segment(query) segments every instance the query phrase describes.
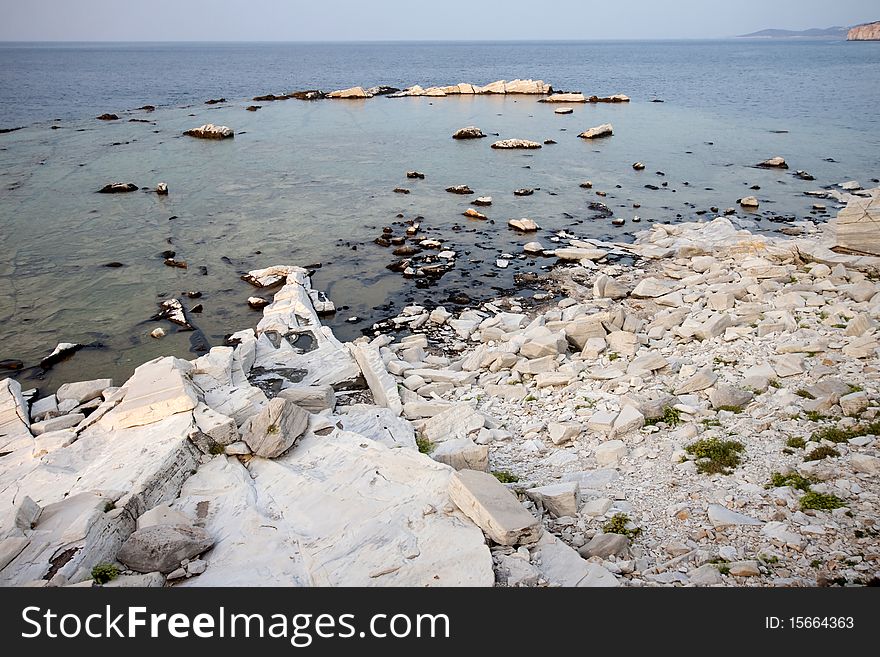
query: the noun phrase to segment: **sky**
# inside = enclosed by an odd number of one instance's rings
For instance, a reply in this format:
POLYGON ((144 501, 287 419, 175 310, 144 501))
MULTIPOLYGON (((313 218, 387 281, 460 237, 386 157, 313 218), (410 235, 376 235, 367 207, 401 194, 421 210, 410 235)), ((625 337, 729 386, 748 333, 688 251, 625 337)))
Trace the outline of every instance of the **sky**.
POLYGON ((766 28, 799 29, 855 24, 880 20, 880 3, 876 0, 621 0, 432 0, 149 0, 137 2, 98 0, 0 0, 0 41, 300 41, 634 39, 711 38, 733 36, 766 28))

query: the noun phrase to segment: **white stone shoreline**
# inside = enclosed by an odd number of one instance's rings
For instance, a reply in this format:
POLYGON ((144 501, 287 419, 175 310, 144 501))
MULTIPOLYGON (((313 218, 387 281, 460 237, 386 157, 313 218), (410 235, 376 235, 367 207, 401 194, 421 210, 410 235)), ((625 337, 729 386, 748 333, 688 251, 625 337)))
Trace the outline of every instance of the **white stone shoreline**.
POLYGON ((554 273, 569 296, 538 313, 527 314, 513 297, 453 315, 441 308, 407 307, 395 323, 414 332, 398 340, 388 333, 341 344, 317 316, 328 301, 312 288, 306 270, 282 265, 250 273, 247 280, 258 287, 283 282, 257 325, 193 361, 167 357, 145 363, 118 389, 108 380, 74 383, 28 405, 14 379, 0 382, 0 582, 7 586, 91 586, 94 566, 114 564, 120 575, 105 585, 284 586, 587 586, 863 584, 878 576, 880 444, 875 431, 851 431, 878 423, 880 258, 832 252, 834 223, 792 240, 754 235, 721 218, 706 223, 651 226, 631 244, 574 241, 555 250, 558 258, 574 264, 554 273), (742 461, 727 474, 702 474, 687 446, 711 437, 743 443, 742 461), (840 500, 834 510, 802 509, 805 491, 787 486, 766 486, 774 472, 809 477, 811 492, 840 500), (854 434, 841 442, 811 440, 812 433, 834 427, 854 434), (619 512, 636 537, 601 530, 619 512), (635 255, 636 266, 601 264, 612 251, 635 255), (803 457, 821 446, 838 454, 811 462, 803 457), (487 471, 519 477, 504 486, 487 471), (359 396, 374 403, 343 403, 359 396))

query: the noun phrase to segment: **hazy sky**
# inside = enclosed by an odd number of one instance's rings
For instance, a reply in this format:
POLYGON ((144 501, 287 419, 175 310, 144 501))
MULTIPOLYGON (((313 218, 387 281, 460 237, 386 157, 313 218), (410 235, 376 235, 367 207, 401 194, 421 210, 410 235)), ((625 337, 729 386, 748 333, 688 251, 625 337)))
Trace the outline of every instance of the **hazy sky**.
POLYGON ((143 0, 139 2, 100 0, 0 0, 0 40, 151 41, 205 40, 224 41, 377 40, 630 39, 723 37, 769 28, 801 29, 856 24, 880 19, 879 0, 622 0, 611 1, 545 0, 288 0, 143 0))

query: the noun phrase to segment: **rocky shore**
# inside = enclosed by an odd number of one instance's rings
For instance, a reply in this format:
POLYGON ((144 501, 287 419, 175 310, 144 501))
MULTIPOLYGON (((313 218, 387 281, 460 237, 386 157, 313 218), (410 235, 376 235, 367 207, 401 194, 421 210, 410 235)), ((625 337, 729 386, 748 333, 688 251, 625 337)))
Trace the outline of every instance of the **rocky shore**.
MULTIPOLYGON (((552 275, 562 298, 501 298, 453 315, 444 308, 412 306, 355 341, 342 344, 318 318, 332 303, 311 286, 307 269, 279 265, 248 273, 246 282, 273 295, 256 327, 232 334, 226 343, 191 361, 166 356, 144 363, 118 388, 109 378, 71 383, 40 399, 10 378, 0 382, 0 581, 6 586, 342 586, 803 586, 876 584, 880 567, 877 478, 880 474, 879 257, 835 252, 837 222, 807 226, 796 239, 758 236, 721 217, 705 222, 650 226, 633 244, 578 240, 555 234, 553 248, 543 247, 537 225, 523 236, 523 252, 557 259, 552 275)), ((841 218, 869 216, 879 194, 835 194, 852 209, 841 218)))

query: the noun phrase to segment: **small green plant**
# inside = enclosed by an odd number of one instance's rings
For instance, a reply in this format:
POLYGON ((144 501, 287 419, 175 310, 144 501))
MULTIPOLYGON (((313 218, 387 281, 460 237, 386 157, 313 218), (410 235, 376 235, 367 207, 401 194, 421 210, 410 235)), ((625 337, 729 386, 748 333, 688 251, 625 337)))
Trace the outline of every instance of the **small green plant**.
POLYGON ((786 441, 786 446, 792 448, 801 448, 805 447, 806 443, 805 439, 801 437, 797 436, 791 436, 786 441))
POLYGON ((425 454, 429 454, 435 449, 435 444, 430 440, 419 435, 416 439, 416 444, 420 453, 425 454))
POLYGON ((602 531, 605 533, 612 533, 624 535, 631 539, 635 539, 641 532, 641 528, 636 527, 632 528, 626 527, 630 522, 628 515, 624 513, 618 513, 602 525, 602 531))
POLYGON ((112 501, 107 501, 105 504, 103 509, 105 513, 115 509, 116 507, 115 503, 112 501))
POLYGON ((708 428, 715 427, 720 427, 721 423, 718 419, 712 418, 710 419, 703 419, 702 422, 703 425, 708 428))
POLYGON ((833 328, 842 329, 846 329, 847 327, 847 325, 842 323, 837 323, 832 325, 833 328))
POLYGON ((501 483, 515 483, 519 481, 519 477, 518 476, 507 471, 500 470, 502 471, 492 471, 492 475, 501 483))
POLYGON ((780 382, 776 379, 772 379, 767 382, 770 387, 777 388, 777 389, 782 387, 780 382))
POLYGON ((736 405, 722 405, 715 410, 722 411, 727 411, 736 414, 742 413, 744 407, 736 405))
POLYGON ((211 455, 221 455, 225 453, 225 447, 218 443, 213 443, 208 450, 211 455))
POLYGON ((859 424, 846 428, 840 428, 836 426, 832 426, 826 427, 817 431, 812 434, 811 439, 817 442, 824 440, 835 443, 840 443, 849 441, 850 439, 867 435, 880 435, 880 420, 875 420, 869 423, 859 424))
POLYGON ((662 416, 656 418, 646 419, 645 424, 648 425, 655 425, 661 422, 663 422, 670 427, 674 427, 681 423, 681 415, 680 411, 672 407, 667 406, 663 410, 662 416))
POLYGON ((723 440, 715 438, 699 440, 685 447, 685 451, 695 457, 698 472, 706 474, 729 474, 741 461, 740 453, 744 451, 745 447, 742 443, 732 440, 723 440))
POLYGON ((267 429, 267 434, 271 434, 270 435, 274 434, 279 433, 280 430, 277 424, 270 424, 267 429))
POLYGON ((811 561, 810 566, 813 568, 817 569, 822 567, 824 563, 821 559, 815 559, 811 561))
POLYGON ((815 400, 815 395, 804 389, 798 389, 795 394, 802 398, 811 400, 815 400))
POLYGON ((858 385, 849 384, 850 393, 861 392, 864 390, 862 386, 858 385))
POLYGON ((620 356, 615 352, 609 352, 608 356, 609 360, 609 361, 613 361, 617 360, 620 356))
POLYGON ((827 419, 827 417, 818 411, 813 410, 805 412, 805 415, 807 419, 813 422, 819 422, 823 420, 827 419))
POLYGON ((524 400, 526 402, 538 401, 537 400, 537 398, 533 395, 529 394, 524 400))
POLYGON ((768 565, 775 564, 779 562, 779 557, 775 555, 770 555, 760 554, 759 559, 764 563, 768 565))
POLYGON ((823 445, 816 448, 809 453, 804 458, 805 461, 816 461, 824 459, 828 457, 835 457, 840 456, 839 452, 832 447, 823 445))
POLYGON ((829 494, 825 494, 810 490, 800 499, 800 506, 802 510, 814 509, 815 510, 830 510, 847 506, 845 502, 836 496, 829 494))
POLYGON ((115 579, 119 576, 119 569, 115 565, 108 563, 102 563, 93 567, 91 574, 93 580, 99 584, 105 584, 115 579))
POLYGON ((811 479, 804 477, 796 473, 783 474, 775 472, 771 474, 770 482, 764 487, 769 488, 789 486, 804 491, 809 491, 811 483, 815 483, 811 479))
POLYGON ((720 557, 715 558, 708 562, 715 566, 718 570, 720 574, 725 575, 730 575, 730 566, 728 562, 724 559, 720 557))

